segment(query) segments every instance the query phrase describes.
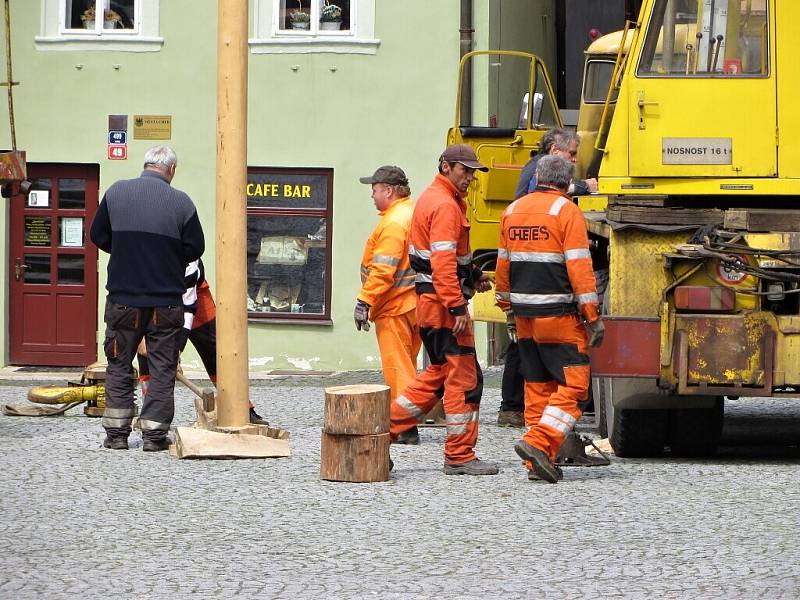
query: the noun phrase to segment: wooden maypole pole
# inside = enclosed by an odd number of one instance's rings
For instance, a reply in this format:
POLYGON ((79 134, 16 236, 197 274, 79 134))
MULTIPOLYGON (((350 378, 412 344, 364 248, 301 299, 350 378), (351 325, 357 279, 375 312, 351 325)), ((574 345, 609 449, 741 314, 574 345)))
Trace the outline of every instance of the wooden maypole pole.
POLYGON ((220 428, 242 427, 248 424, 248 345, 246 287, 246 194, 247 145, 248 0, 219 0, 218 19, 217 109, 216 248, 217 346, 218 377, 217 423, 220 428))
POLYGON ((217 122, 216 235, 217 357, 217 393, 214 410, 209 409, 205 392, 191 387, 199 397, 195 401, 198 416, 195 427, 177 427, 174 454, 181 458, 256 458, 289 456, 288 431, 275 427, 249 424, 248 332, 247 328, 246 235, 247 122, 248 0, 218 0, 217 122))

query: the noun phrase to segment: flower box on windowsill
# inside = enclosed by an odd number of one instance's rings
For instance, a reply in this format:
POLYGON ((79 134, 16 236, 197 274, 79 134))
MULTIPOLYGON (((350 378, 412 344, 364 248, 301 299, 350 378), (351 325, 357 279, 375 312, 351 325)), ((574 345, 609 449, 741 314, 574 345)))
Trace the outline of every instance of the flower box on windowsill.
POLYGON ((299 22, 294 22, 291 24, 291 28, 295 30, 309 30, 310 28, 310 22, 308 21, 301 21, 299 22))
POLYGON ((320 24, 320 30, 334 30, 339 31, 341 28, 342 21, 321 21, 320 24))

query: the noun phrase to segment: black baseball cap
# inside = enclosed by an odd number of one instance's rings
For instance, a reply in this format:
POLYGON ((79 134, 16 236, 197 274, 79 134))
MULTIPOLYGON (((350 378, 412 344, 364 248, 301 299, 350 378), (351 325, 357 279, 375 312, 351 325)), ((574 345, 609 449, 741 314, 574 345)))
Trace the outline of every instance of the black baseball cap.
POLYGON ((489 171, 489 168, 479 162, 477 156, 471 146, 464 144, 455 144, 447 147, 440 157, 439 162, 446 161, 444 162, 459 163, 469 168, 484 171, 489 171))
POLYGON ((371 184, 380 183, 390 185, 408 185, 408 180, 403 170, 396 166, 386 165, 378 168, 372 176, 362 177, 359 179, 362 184, 371 184))

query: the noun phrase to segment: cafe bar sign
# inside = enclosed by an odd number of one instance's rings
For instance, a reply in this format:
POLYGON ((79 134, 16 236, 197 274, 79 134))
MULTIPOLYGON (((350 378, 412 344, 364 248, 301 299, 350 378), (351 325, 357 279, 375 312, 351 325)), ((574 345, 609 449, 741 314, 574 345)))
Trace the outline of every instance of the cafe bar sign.
POLYGON ((331 184, 330 171, 326 169, 298 168, 248 167, 247 184, 246 188, 247 204, 250 208, 287 208, 326 209, 331 184))

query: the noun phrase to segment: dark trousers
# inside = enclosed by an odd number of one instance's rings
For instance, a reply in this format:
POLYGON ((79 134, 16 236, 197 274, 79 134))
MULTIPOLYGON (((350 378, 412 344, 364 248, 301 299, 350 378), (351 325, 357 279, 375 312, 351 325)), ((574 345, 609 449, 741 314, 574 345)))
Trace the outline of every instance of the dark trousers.
MULTIPOLYGON (((189 335, 189 340, 192 344, 197 352, 208 374, 209 378, 212 382, 216 382, 217 374, 216 341, 216 320, 213 319, 196 328, 192 329, 189 335)), ((140 379, 150 380, 150 374, 148 360, 146 355, 142 354, 137 354, 140 379)))
POLYGON ((511 342, 506 350, 501 389, 501 399, 500 411, 524 412, 524 389, 525 381, 521 369, 521 362, 518 344, 511 342))
POLYGON ((174 415, 174 386, 180 348, 180 330, 183 325, 183 306, 137 308, 119 305, 107 301, 105 311, 106 330, 104 348, 108 364, 106 372, 106 406, 102 424, 110 437, 127 437, 131 431, 131 425, 134 415, 134 381, 132 361, 142 338, 146 339, 149 357, 150 385, 149 392, 144 399, 139 420, 143 437, 150 439, 160 439, 166 436, 174 415))

